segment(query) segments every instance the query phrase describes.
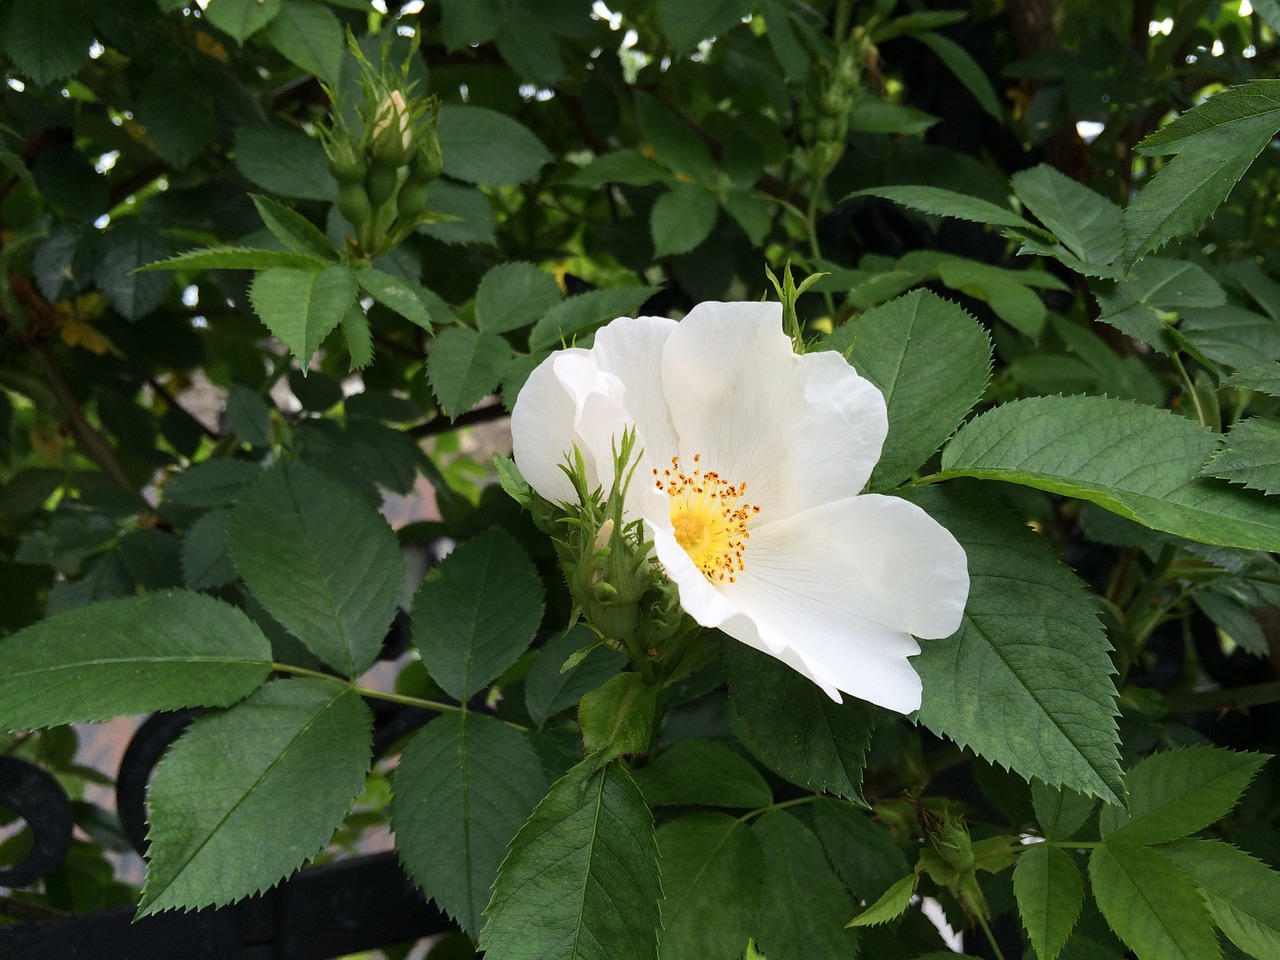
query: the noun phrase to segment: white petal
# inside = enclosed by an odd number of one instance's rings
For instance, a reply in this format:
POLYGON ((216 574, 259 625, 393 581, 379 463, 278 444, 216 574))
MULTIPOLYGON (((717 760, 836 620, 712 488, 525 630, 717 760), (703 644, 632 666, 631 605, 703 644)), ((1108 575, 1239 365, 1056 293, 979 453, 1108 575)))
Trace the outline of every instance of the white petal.
POLYGON ((904 713, 919 708, 920 681, 906 659, 920 651, 913 636, 944 637, 958 629, 969 587, 965 553, 947 530, 914 505, 894 497, 861 496, 830 503, 786 519, 752 526, 743 569, 735 583, 718 586, 719 593, 754 623, 755 636, 723 630, 789 663, 831 693, 832 688, 904 713))
POLYGON ((850 615, 926 638, 948 637, 959 628, 969 588, 966 555, 951 533, 918 506, 893 496, 865 495, 838 501, 774 522, 762 515, 751 524, 744 569, 735 585, 743 589, 762 581, 808 598, 809 603, 848 611, 850 615))
POLYGON ((676 438, 661 383, 661 358, 665 342, 678 325, 668 318, 641 317, 634 319, 621 317, 597 331, 591 353, 599 368, 618 377, 623 387, 623 403, 647 442, 643 462, 646 467, 667 463, 677 453, 676 438))
POLYGON ((662 367, 663 389, 679 439, 682 462, 701 452, 703 468, 715 470, 730 483, 747 483, 746 499, 778 517, 859 492, 879 457, 888 426, 883 395, 837 354, 828 352, 796 356, 780 325, 781 305, 769 303, 705 304, 696 306, 666 341, 662 367))
POLYGON ((586 350, 577 349, 554 353, 535 368, 518 395, 511 417, 513 456, 523 476, 542 497, 553 502, 571 502, 577 499, 571 483, 560 468, 566 454, 577 440, 576 426, 579 404, 577 398, 557 374, 556 365, 562 353, 576 354, 584 358, 589 356, 586 350))

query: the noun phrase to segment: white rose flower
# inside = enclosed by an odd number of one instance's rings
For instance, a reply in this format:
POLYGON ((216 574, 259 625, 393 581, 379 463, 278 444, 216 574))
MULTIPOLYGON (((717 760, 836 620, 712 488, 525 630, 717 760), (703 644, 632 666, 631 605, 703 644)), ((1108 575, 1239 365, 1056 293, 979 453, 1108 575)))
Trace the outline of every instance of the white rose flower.
POLYGON ((677 587, 682 606, 693 619, 773 656, 812 680, 838 703, 842 692, 905 714, 920 707, 921 682, 907 659, 920 651, 916 638, 942 638, 958 630, 969 587, 965 553, 949 532, 915 505, 894 496, 860 494, 878 460, 888 427, 882 393, 833 351, 796 355, 782 328, 779 303, 700 303, 681 322, 651 317, 617 319, 598 331, 592 348, 558 350, 536 368, 519 394, 512 416, 514 458, 527 481, 545 500, 576 503, 574 488, 561 468, 575 445, 582 453, 589 486, 611 487, 614 467, 613 447, 626 429, 635 428, 641 461, 628 490, 625 517, 642 519, 664 571, 677 587))

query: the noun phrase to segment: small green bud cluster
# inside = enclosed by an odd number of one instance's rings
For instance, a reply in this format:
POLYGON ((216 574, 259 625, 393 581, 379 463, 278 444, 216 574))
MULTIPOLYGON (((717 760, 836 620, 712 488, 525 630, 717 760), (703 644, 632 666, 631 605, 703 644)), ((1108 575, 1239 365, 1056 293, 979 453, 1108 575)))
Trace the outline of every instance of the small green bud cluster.
MULTIPOLYGON (((428 217, 428 187, 442 173, 443 157, 437 131, 439 99, 415 93, 416 82, 408 80, 408 68, 413 48, 398 72, 387 68, 385 49, 381 67, 375 68, 354 43, 350 46, 361 67, 360 82, 364 97, 355 127, 346 126, 337 110, 332 128, 321 130, 330 171, 339 185, 335 203, 357 233, 351 242, 358 256, 372 257, 391 250, 428 217)), ((330 91, 335 104, 339 99, 330 91)))
POLYGON ((589 488, 583 458, 577 449, 564 467, 580 498, 577 505, 534 504, 534 521, 552 537, 574 599, 575 611, 604 642, 629 654, 645 681, 656 682, 671 676, 701 628, 682 611, 676 589, 657 562, 640 520, 626 520, 624 512, 625 497, 637 460, 634 431, 627 432, 615 447, 614 479, 607 496, 601 487, 589 488))
POLYGON ((862 79, 862 64, 870 42, 861 28, 856 28, 838 47, 834 64, 830 65, 811 91, 810 100, 801 105, 804 137, 809 144, 808 154, 809 164, 814 179, 820 180, 829 174, 844 153, 850 115, 858 101, 862 79))

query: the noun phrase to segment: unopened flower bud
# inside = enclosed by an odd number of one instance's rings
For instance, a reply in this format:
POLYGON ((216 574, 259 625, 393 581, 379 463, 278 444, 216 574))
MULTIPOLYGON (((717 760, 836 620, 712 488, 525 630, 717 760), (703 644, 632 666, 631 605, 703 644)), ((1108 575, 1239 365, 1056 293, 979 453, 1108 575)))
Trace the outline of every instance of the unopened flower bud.
POLYGON ((367 162, 362 152, 352 138, 348 134, 329 143, 328 156, 328 169, 339 184, 359 184, 365 177, 367 170, 367 162))
POLYGON ((392 90, 379 106, 377 114, 372 125, 371 136, 373 157, 377 162, 392 168, 400 167, 407 159, 412 140, 410 116, 403 93, 399 90, 392 90))
POLYGON ((640 615, 640 600, 649 583, 643 569, 643 559, 636 556, 638 545, 613 518, 606 518, 578 560, 572 583, 576 599, 590 622, 602 634, 613 639, 628 639, 635 629, 640 615))
POLYGON ((341 183, 337 195, 337 206, 343 215, 352 225, 357 227, 368 219, 372 211, 372 207, 367 193, 362 185, 357 183, 341 183))
POLYGON ((370 168, 365 178, 364 185, 369 201, 375 209, 382 206, 395 194, 398 181, 398 173, 395 168, 386 166, 380 163, 374 163, 370 168))
POLYGON ((931 843, 940 856, 951 866, 962 872, 971 870, 974 866, 975 860, 970 835, 962 818, 947 816, 944 820, 941 828, 931 838, 931 843))

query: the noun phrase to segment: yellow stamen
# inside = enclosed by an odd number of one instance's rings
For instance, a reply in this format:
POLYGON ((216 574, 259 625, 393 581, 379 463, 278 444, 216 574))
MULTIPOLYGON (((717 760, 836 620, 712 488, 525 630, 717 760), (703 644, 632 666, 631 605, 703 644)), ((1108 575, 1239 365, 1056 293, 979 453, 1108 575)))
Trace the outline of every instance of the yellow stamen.
POLYGON ((695 456, 692 476, 681 471, 679 457, 672 457, 671 469, 652 469, 656 486, 670 497, 670 514, 676 539, 709 581, 732 583, 744 568, 743 554, 749 534, 747 527, 749 519, 760 512, 759 506, 741 502, 747 484, 731 484, 714 471, 701 471, 700 454, 695 456))

